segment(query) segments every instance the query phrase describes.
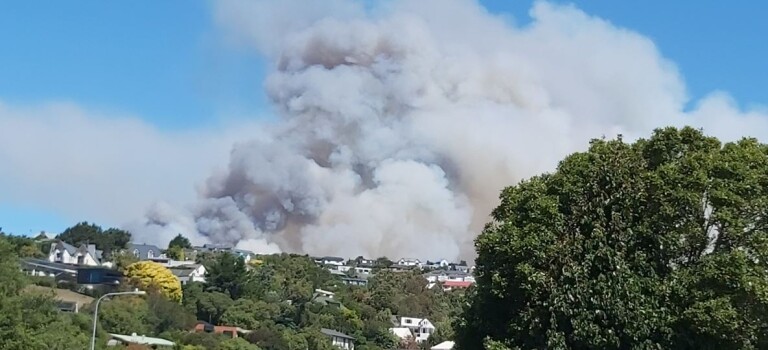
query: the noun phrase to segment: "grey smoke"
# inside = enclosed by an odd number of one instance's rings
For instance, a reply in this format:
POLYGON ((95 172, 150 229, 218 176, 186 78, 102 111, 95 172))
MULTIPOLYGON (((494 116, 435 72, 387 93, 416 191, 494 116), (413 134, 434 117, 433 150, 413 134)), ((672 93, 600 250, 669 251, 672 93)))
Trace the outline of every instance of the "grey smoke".
POLYGON ((705 127, 710 133, 731 139, 749 131, 756 136, 768 135, 765 113, 740 111, 725 94, 715 94, 700 101, 691 113, 682 112, 687 100, 685 86, 673 64, 663 58, 649 39, 568 7, 539 2, 532 9, 533 24, 521 28, 488 13, 473 0, 381 1, 367 9, 357 1, 256 1, 224 0, 215 2, 216 17, 230 41, 259 51, 273 63, 264 87, 280 119, 264 126, 265 134, 234 145, 227 169, 210 177, 200 189, 200 200, 184 212, 162 207, 152 208, 143 224, 132 228, 138 235, 164 237, 181 228, 199 240, 235 244, 261 252, 290 251, 344 256, 446 258, 472 257, 472 241, 487 220, 501 189, 527 176, 552 169, 564 155, 584 148, 590 138, 621 133, 627 138, 642 136, 657 126, 691 124, 705 127))

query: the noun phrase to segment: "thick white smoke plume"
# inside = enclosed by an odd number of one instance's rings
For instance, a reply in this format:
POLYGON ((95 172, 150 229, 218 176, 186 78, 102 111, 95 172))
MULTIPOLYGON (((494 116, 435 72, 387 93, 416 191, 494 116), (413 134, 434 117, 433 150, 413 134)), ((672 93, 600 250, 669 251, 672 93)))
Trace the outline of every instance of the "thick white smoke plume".
POLYGON ((565 154, 585 148, 590 138, 623 134, 628 138, 647 135, 654 127, 689 124, 703 127, 710 133, 730 139, 746 134, 767 136, 766 114, 740 112, 725 94, 717 94, 700 101, 692 112, 682 111, 687 102, 685 87, 673 64, 662 58, 650 39, 588 16, 576 9, 538 2, 531 11, 533 23, 521 28, 488 13, 473 0, 383 1, 367 8, 355 1, 272 1, 232 0, 215 2, 216 17, 232 40, 260 51, 274 64, 264 86, 280 117, 278 122, 265 126, 268 135, 234 145, 227 170, 208 179, 188 218, 163 207, 150 212, 149 224, 135 232, 196 231, 214 242, 238 244, 265 253, 279 250, 346 256, 442 258, 472 258, 472 240, 487 220, 501 189, 525 177, 552 169, 565 154))

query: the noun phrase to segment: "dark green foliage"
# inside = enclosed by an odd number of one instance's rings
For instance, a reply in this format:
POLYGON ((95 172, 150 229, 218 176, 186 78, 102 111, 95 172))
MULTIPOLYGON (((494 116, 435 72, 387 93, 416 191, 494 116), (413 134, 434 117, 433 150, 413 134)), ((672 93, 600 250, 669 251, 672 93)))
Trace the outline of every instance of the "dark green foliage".
POLYGON ((500 206, 493 211, 493 221, 476 240, 478 286, 460 320, 456 323, 458 346, 462 349, 494 348, 527 349, 551 348, 560 349, 756 349, 768 347, 768 265, 768 147, 750 139, 724 145, 692 128, 680 129, 669 128, 656 131, 650 139, 628 144, 621 141, 593 140, 588 152, 573 154, 562 161, 555 173, 535 177, 503 191, 500 206))
POLYGON ((237 299, 251 293, 256 281, 252 277, 246 266, 245 262, 242 258, 227 252, 225 252, 209 263, 205 266, 208 272, 205 289, 208 291, 214 291, 228 294, 230 298, 237 299))
MULTIPOLYGON (((260 257, 248 266, 241 258, 227 253, 216 253, 205 258, 209 274, 206 284, 193 282, 183 286, 182 303, 171 302, 155 292, 143 297, 121 296, 103 300, 99 312, 99 346, 105 345, 107 332, 126 334, 136 333, 173 340, 183 349, 334 350, 329 338, 320 333, 320 328, 331 328, 355 337, 357 350, 380 350, 397 348, 397 342, 388 330, 393 312, 400 312, 406 315, 425 316, 447 326, 446 332, 450 332, 449 318, 459 304, 457 294, 425 289, 426 281, 416 271, 397 274, 382 272, 381 276, 373 279, 371 288, 346 286, 337 278, 305 256, 285 254, 260 257), (229 340, 226 336, 191 332, 197 319, 214 324, 239 327, 253 331, 239 340, 229 340), (334 291, 339 302, 327 305, 312 300, 316 288, 334 291)), ((56 310, 50 296, 31 297, 17 292, 31 279, 44 285, 49 280, 21 276, 16 259, 0 260, 1 294, 10 296, 0 300, 0 308, 6 320, 0 320, 0 349, 84 349, 89 339, 92 307, 85 306, 78 315, 64 314, 56 310), (15 332, 21 331, 35 336, 18 337, 15 332)), ((10 250, 10 257, 17 248, 0 238, 0 254, 10 250)), ((115 255, 119 264, 124 265, 131 257, 115 255)))
POLYGON ((192 247, 191 243, 188 238, 185 237, 180 234, 176 236, 170 241, 168 245, 168 249, 170 249, 176 247, 183 249, 191 249, 192 247))
MULTIPOLYGON (((17 257, 24 258, 40 258, 45 256, 38 243, 37 243, 31 238, 23 236, 10 235, 0 232, 0 238, 11 245, 11 249, 17 257)), ((49 243, 46 248, 50 247, 49 243)))
POLYGON ((61 234, 56 237, 67 243, 77 246, 84 244, 95 244, 97 249, 103 250, 105 254, 109 256, 112 252, 125 249, 131 238, 131 234, 126 231, 114 228, 110 228, 105 230, 95 224, 85 222, 81 222, 67 229, 61 234))
POLYGON ((24 293, 25 279, 20 271, 13 245, 7 241, 5 237, 0 237, 0 270, 0 327, 0 349, 15 350, 30 350, 86 348, 89 340, 90 328, 86 329, 80 328, 84 325, 76 315, 66 314, 59 312, 51 296, 24 293))

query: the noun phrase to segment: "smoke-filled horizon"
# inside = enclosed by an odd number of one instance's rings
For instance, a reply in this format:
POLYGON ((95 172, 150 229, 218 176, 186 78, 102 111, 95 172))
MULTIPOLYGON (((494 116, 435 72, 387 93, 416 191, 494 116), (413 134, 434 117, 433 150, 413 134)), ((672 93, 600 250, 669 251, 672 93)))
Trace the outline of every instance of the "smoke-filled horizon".
POLYGON ((262 253, 285 251, 319 255, 471 259, 474 255, 472 241, 486 223, 502 189, 532 175, 553 170, 559 160, 571 152, 585 149, 592 138, 622 134, 629 139, 645 136, 655 127, 689 125, 704 127, 706 132, 726 139, 768 135, 765 114, 740 112, 726 94, 716 93, 696 103, 692 110, 684 111, 687 101, 685 86, 673 63, 663 59, 651 40, 570 7, 537 2, 531 10, 532 24, 520 28, 491 14, 472 0, 380 1, 367 8, 360 1, 254 1, 224 0, 215 2, 216 18, 233 43, 259 51, 272 65, 264 86, 278 119, 263 125, 262 132, 232 146, 227 168, 210 176, 199 189, 199 200, 186 208, 176 208, 160 203, 149 209, 146 219, 127 226, 139 240, 152 242, 183 232, 197 241, 232 244, 262 253))

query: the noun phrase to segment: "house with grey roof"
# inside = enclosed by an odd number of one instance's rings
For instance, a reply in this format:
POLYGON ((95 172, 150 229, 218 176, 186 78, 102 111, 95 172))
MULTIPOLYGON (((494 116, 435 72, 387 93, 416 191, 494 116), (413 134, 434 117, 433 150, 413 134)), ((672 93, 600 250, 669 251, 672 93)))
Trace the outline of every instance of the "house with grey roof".
POLYGON ((321 328, 321 333, 330 338, 333 345, 341 349, 348 350, 354 350, 354 338, 346 334, 333 330, 325 328, 321 328))
POLYGON ((52 263, 56 263, 72 265, 97 266, 101 264, 102 260, 102 250, 97 250, 95 244, 81 244, 78 248, 65 242, 59 240, 51 243, 48 259, 47 260, 52 263))
POLYGON ((154 245, 144 244, 128 243, 126 251, 140 260, 149 260, 157 258, 164 258, 165 256, 162 249, 154 245))
POLYGON ((190 264, 186 265, 177 266, 169 268, 174 275, 179 280, 182 285, 184 285, 190 282, 206 282, 205 276, 207 272, 204 266, 200 264, 190 264))

